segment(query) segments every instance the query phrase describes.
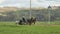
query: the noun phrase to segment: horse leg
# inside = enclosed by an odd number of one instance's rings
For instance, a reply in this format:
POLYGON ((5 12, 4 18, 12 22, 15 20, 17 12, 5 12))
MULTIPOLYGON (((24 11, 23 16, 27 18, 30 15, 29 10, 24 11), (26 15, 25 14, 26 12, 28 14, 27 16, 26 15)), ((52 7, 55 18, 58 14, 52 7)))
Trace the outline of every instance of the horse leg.
POLYGON ((35 22, 34 23, 35 25, 35 22))
POLYGON ((22 25, 22 22, 20 22, 19 25, 22 25))
POLYGON ((33 24, 31 23, 33 22, 29 22, 29 25, 33 24))
POLYGON ((28 24, 31 25, 31 23, 28 24))

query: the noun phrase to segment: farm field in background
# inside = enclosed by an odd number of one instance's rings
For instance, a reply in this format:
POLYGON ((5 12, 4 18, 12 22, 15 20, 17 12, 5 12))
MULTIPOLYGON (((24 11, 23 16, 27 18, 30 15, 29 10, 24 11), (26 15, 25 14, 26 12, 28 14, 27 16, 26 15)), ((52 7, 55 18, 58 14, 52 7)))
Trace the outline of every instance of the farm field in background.
POLYGON ((57 22, 51 22, 50 24, 47 22, 36 22, 35 26, 33 23, 30 27, 30 25, 18 25, 14 23, 16 22, 0 22, 0 34, 60 34, 60 21, 55 21, 57 22))

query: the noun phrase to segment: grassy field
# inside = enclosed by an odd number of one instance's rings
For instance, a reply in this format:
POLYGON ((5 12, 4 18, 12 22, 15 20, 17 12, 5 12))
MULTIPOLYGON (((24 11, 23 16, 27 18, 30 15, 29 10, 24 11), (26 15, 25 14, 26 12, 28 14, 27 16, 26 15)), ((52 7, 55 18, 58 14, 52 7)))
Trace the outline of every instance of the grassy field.
POLYGON ((41 22, 39 23, 38 21, 35 25, 34 24, 30 26, 30 25, 16 25, 14 22, 0 22, 0 34, 60 34, 60 25, 59 24, 60 22, 54 22, 53 23, 51 22, 51 24, 50 25, 48 25, 43 22, 41 22), (52 25, 51 24, 52 24, 52 25), (57 25, 56 25, 57 24, 57 25))

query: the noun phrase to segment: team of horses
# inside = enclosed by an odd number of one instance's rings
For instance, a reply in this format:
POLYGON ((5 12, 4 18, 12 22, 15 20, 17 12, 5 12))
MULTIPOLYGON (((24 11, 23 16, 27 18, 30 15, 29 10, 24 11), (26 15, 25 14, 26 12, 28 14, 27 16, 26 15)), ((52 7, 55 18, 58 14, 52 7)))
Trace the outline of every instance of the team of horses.
POLYGON ((23 17, 22 20, 21 18, 17 24, 22 25, 27 25, 25 24, 31 25, 33 22, 35 25, 36 21, 36 20, 37 19, 32 17, 27 19, 23 17))

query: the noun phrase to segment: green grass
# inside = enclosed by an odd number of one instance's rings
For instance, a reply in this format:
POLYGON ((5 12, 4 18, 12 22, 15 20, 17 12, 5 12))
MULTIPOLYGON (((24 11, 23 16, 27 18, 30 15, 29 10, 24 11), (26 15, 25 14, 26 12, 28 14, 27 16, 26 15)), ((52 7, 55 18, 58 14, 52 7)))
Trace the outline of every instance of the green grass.
POLYGON ((39 22, 41 23, 37 22, 34 26, 34 24, 30 26, 31 25, 17 25, 13 22, 0 22, 0 34, 60 34, 60 26, 59 25, 57 26, 48 25, 44 25, 43 22, 39 22), (43 24, 43 26, 40 25, 43 24))

